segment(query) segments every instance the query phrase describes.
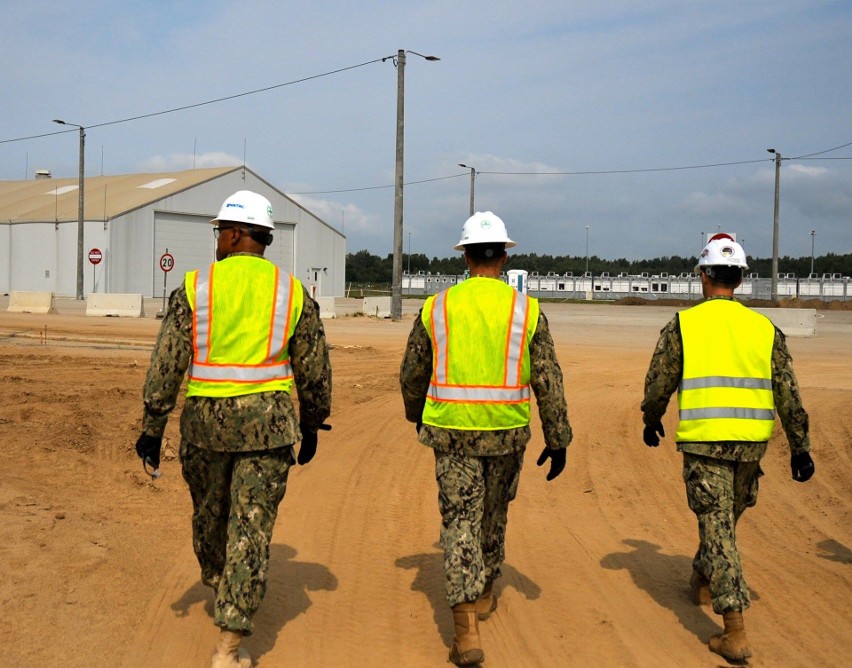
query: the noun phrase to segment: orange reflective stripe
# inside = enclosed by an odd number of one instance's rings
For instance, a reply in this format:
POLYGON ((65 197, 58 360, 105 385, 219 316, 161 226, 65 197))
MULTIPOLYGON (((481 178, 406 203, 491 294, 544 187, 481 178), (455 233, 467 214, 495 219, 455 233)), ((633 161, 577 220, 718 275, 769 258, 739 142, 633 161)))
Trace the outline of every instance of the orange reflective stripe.
POLYGON ((214 265, 206 269, 203 275, 201 271, 197 272, 194 280, 195 290, 195 306, 193 310, 194 358, 189 370, 189 377, 194 380, 216 382, 266 382, 272 380, 285 380, 291 378, 293 374, 285 346, 288 340, 295 289, 293 277, 288 273, 282 278, 280 270, 275 267, 272 310, 268 327, 265 360, 258 365, 216 364, 209 363, 212 332, 214 265), (283 354, 285 359, 277 360, 283 354))
POLYGON ((529 314, 529 302, 527 298, 519 299, 520 293, 513 294, 512 311, 512 318, 507 337, 508 341, 505 356, 505 369, 504 386, 511 387, 519 385, 522 373, 523 351, 529 314))
POLYGON ((431 317, 432 340, 436 342, 433 352, 433 383, 447 383, 449 364, 448 345, 449 333, 447 325, 446 295, 447 290, 438 294, 433 301, 431 317))
POLYGON ((503 352, 503 378, 501 387, 483 388, 473 390, 469 387, 449 383, 450 340, 447 310, 447 290, 436 295, 431 308, 431 327, 432 339, 435 343, 433 353, 433 375, 428 396, 437 401, 463 401, 465 396, 470 396, 470 401, 502 403, 521 401, 530 397, 528 386, 520 387, 520 381, 522 374, 524 349, 529 318, 529 300, 513 290, 511 306, 511 318, 507 332, 505 346, 503 352))
POLYGON ((254 365, 234 365, 194 363, 192 367, 191 379, 208 382, 227 382, 250 383, 266 382, 273 380, 285 380, 294 376, 289 362, 285 361, 274 364, 254 365))
POLYGON ((480 403, 519 403, 530 400, 530 386, 516 387, 498 387, 445 385, 431 384, 429 388, 428 397, 436 401, 449 402, 480 403))

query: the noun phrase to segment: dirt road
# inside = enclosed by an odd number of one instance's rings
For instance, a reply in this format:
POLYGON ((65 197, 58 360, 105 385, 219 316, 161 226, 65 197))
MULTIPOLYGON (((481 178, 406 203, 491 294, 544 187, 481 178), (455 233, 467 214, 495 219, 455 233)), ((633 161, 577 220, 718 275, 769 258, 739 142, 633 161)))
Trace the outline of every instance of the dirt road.
MULTIPOLYGON (((0 319, 0 518, 0 666, 207 666, 216 635, 211 619, 211 596, 201 584, 191 546, 190 501, 177 464, 178 420, 174 415, 166 433, 163 477, 153 483, 144 475, 132 448, 140 426, 141 388, 159 321, 1 314, 0 319)), ((689 602, 685 588, 698 535, 680 477, 680 459, 670 438, 657 450, 642 445, 640 405, 644 375, 659 328, 672 316, 673 307, 547 305, 548 313, 566 380, 568 404, 575 435, 563 476, 548 484, 534 462, 543 445, 536 417, 518 498, 510 510, 506 567, 498 585, 499 609, 482 627, 487 666, 720 666, 726 662, 707 650, 706 639, 720 629, 719 618, 689 602)), ((444 595, 438 537, 439 522, 431 451, 415 442, 413 425, 404 422, 396 375, 412 315, 399 322, 350 317, 326 321, 334 372, 333 432, 322 432, 315 461, 293 471, 275 532, 268 594, 256 619, 257 632, 244 643, 260 666, 444 666, 453 628, 444 595)), ((790 480, 786 442, 777 427, 765 463, 758 506, 744 514, 739 533, 740 552, 755 601, 745 615, 756 666, 843 666, 852 655, 852 486, 852 312, 832 311, 819 320, 817 338, 789 340, 812 427, 817 475, 805 486, 790 480)), ((664 420, 667 434, 675 433, 674 405, 664 420)))

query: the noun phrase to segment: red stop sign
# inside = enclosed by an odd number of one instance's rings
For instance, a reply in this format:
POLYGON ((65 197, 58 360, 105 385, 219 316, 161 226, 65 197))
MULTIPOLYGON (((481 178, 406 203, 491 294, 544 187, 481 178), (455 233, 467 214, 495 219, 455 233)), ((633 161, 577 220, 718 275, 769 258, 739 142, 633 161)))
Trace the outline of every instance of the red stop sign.
POLYGON ((92 248, 88 254, 88 258, 91 264, 96 265, 100 263, 103 258, 103 254, 101 250, 97 248, 92 248))

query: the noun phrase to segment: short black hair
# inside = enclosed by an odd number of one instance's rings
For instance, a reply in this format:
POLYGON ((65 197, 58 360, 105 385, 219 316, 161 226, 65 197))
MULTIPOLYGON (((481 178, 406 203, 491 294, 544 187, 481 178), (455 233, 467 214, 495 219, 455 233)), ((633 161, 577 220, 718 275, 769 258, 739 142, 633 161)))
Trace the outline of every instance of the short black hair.
POLYGON ((465 246, 465 253, 469 256, 471 260, 478 264, 485 264, 490 263, 501 257, 505 251, 505 243, 490 242, 492 243, 485 243, 469 244, 465 246))
POLYGON ((724 266, 708 266, 702 268, 705 274, 707 274, 711 281, 728 287, 732 286, 737 287, 742 280, 743 276, 743 271, 740 267, 724 266))

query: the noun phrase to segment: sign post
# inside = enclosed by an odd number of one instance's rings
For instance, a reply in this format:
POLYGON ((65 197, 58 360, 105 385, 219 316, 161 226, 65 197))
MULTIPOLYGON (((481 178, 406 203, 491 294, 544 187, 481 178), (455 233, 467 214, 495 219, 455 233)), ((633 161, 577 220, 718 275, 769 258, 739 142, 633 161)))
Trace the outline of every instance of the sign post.
POLYGON ((164 273, 163 302, 162 310, 157 314, 157 318, 164 318, 166 311, 166 284, 168 272, 172 270, 174 266, 174 257, 168 252, 168 248, 166 248, 166 252, 160 257, 159 262, 160 268, 164 273))
POLYGON ((91 248, 88 253, 88 258, 89 262, 93 265, 93 287, 92 292, 95 293, 95 266, 101 262, 103 258, 103 254, 101 250, 97 248, 91 248))

